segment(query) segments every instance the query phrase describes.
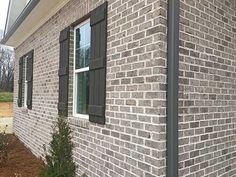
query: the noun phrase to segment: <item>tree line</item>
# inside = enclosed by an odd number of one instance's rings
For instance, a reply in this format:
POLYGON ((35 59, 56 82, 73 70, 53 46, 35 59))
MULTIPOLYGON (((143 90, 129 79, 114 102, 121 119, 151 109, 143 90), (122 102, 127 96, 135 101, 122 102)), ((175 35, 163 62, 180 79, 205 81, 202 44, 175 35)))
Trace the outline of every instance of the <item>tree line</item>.
POLYGON ((0 91, 9 92, 13 92, 13 87, 14 77, 13 72, 14 74, 14 59, 15 55, 14 54, 14 50, 11 48, 6 46, 0 45, 0 91))

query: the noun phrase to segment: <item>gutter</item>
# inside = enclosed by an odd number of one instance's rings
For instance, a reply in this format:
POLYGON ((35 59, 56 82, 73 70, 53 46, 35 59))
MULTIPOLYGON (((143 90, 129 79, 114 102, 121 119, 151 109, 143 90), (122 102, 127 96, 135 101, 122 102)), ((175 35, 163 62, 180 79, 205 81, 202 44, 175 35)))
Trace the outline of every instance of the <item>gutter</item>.
MULTIPOLYGON (((30 0, 30 1, 23 10, 12 26, 8 32, 4 36, 4 37, 0 42, 1 44, 5 44, 9 39, 15 32, 22 23, 27 17, 40 1, 41 0, 30 0)), ((9 14, 10 13, 6 14, 9 15, 9 14)), ((8 15, 7 18, 9 18, 8 15)))
POLYGON ((179 83, 178 79, 179 69, 179 26, 180 0, 168 0, 168 31, 167 36, 168 34, 167 45, 167 154, 166 167, 167 165, 166 171, 167 177, 178 177, 178 87, 179 83))
POLYGON ((8 27, 8 23, 9 15, 8 16, 10 9, 10 7, 12 0, 9 0, 7 14, 6 21, 5 22, 4 35, 5 36, 7 25, 8 27))

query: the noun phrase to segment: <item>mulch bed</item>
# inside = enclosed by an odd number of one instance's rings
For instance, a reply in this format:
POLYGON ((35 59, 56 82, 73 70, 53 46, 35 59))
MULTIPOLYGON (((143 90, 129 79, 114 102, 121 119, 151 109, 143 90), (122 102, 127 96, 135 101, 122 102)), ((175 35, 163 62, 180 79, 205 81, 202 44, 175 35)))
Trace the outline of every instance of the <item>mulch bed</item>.
POLYGON ((10 139, 9 146, 9 159, 5 167, 0 168, 0 177, 13 177, 17 176, 14 174, 18 174, 19 177, 37 177, 38 172, 43 163, 43 162, 35 157, 18 139, 18 138, 13 135, 9 135, 9 141, 10 139))

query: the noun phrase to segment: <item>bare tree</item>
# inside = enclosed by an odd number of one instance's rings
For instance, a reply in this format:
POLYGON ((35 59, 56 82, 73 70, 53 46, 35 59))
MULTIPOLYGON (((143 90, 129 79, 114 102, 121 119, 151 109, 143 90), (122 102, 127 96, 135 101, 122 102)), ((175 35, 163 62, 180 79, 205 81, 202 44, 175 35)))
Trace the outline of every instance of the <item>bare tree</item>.
POLYGON ((14 61, 14 52, 11 48, 4 46, 0 45, 0 91, 7 91, 12 92, 13 90, 13 81, 14 61))

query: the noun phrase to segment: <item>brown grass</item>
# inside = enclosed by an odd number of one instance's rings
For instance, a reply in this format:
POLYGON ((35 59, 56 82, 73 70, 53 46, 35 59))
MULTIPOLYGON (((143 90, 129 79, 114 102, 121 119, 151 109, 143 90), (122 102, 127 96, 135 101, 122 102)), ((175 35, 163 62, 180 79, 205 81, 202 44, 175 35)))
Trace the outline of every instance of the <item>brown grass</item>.
POLYGON ((11 102, 0 102, 0 118, 3 117, 12 117, 13 115, 13 103, 11 102))

